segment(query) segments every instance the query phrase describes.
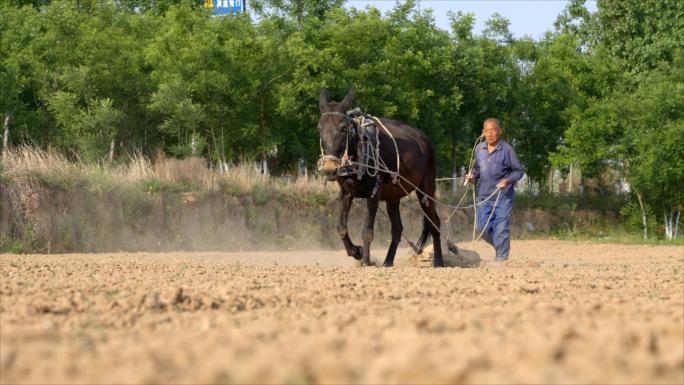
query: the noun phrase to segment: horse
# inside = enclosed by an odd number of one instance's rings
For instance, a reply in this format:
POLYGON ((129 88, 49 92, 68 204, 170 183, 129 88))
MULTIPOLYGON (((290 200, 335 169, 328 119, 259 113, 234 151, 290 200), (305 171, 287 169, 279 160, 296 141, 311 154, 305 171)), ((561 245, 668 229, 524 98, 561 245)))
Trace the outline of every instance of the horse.
POLYGON ((377 160, 375 169, 378 173, 358 172, 358 167, 368 166, 367 170, 372 171, 373 165, 364 165, 359 153, 360 130, 354 118, 348 113, 354 98, 354 89, 350 90, 341 102, 333 102, 327 88, 321 88, 319 98, 320 117, 317 126, 320 137, 321 157, 319 161, 319 169, 329 181, 337 181, 340 188, 339 200, 340 204, 337 229, 348 255, 362 262, 362 266, 370 266, 370 246, 374 236, 374 223, 380 201, 384 201, 391 224, 391 241, 383 266, 392 267, 403 230, 400 212, 400 200, 415 190, 423 213, 423 226, 421 234, 414 247, 420 253, 431 235, 434 249, 433 267, 444 267, 440 239, 439 219, 435 205, 436 177, 437 172, 435 150, 431 141, 421 130, 398 121, 386 118, 378 118, 377 136, 377 160), (348 233, 347 221, 353 198, 366 198, 367 213, 362 231, 363 248, 353 244, 348 233))

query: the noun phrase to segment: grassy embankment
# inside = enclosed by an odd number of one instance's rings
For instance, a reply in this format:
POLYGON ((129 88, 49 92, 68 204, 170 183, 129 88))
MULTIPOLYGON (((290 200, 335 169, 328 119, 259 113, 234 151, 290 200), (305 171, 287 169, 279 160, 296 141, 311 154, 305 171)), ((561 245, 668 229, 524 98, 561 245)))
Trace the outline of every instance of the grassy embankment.
MULTIPOLYGON (((294 181, 278 177, 264 177, 247 165, 234 166, 224 173, 208 169, 202 159, 177 160, 162 157, 152 161, 142 156, 133 156, 118 164, 90 164, 70 161, 57 153, 21 147, 5 153, 0 168, 0 252, 128 251, 151 250, 226 250, 313 247, 341 247, 335 226, 337 187, 316 177, 294 181)), ((517 196, 513 233, 516 238, 555 238, 627 243, 643 242, 638 232, 626 229, 618 212, 624 200, 619 197, 597 198, 589 196, 517 196)), ((401 206, 406 236, 412 239, 419 233, 420 222, 416 199, 412 197, 401 206)), ((466 210, 455 215, 450 223, 452 236, 458 240, 468 239, 471 233, 472 213, 466 210)), ((350 216, 350 233, 357 238, 363 219, 363 204, 356 203, 350 216)), ((376 242, 388 242, 388 221, 379 213, 376 228, 376 242)), ((453 203, 458 199, 442 191, 441 199, 453 203)), ((443 208, 440 216, 445 219, 450 213, 443 208)))
POLYGON ((269 245, 292 246, 298 241, 322 238, 314 229, 296 229, 296 224, 314 224, 319 221, 321 207, 327 207, 335 195, 332 188, 317 180, 290 182, 281 178, 266 178, 247 166, 231 167, 225 174, 209 170, 201 159, 176 160, 162 157, 152 162, 142 156, 134 156, 119 164, 88 164, 70 161, 56 153, 23 148, 5 153, 0 172, 0 250, 15 252, 45 252, 72 251, 204 249, 237 250, 255 244, 261 246, 269 245))

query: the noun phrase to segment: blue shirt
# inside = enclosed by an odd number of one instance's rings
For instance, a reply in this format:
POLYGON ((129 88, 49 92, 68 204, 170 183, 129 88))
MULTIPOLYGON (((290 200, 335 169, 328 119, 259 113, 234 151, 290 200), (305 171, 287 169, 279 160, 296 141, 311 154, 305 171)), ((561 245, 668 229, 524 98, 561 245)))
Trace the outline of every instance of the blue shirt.
POLYGON ((501 198, 513 198, 515 182, 521 179, 524 174, 522 166, 517 156, 511 146, 507 143, 500 139, 494 151, 489 153, 486 141, 477 146, 475 156, 475 165, 473 171, 473 177, 479 181, 478 190, 478 200, 486 198, 496 190, 496 185, 504 178, 508 180, 509 184, 502 192, 501 198))

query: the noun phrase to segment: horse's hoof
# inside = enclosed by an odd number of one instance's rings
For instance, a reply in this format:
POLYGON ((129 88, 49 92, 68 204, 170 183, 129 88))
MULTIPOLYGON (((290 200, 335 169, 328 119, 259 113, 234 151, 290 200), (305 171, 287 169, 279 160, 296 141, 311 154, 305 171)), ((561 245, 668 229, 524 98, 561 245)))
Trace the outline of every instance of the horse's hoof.
POLYGON ((352 257, 356 260, 361 260, 362 258, 362 247, 358 246, 353 246, 353 250, 351 254, 348 255, 352 257))
POLYGON ((383 267, 387 267, 388 268, 393 267, 393 262, 384 262, 383 265, 383 267))
POLYGON ((369 260, 370 261, 362 261, 362 266, 365 267, 370 267, 375 266, 375 264, 369 260))
POLYGON ((443 261, 434 261, 433 263, 433 267, 436 268, 441 268, 445 267, 443 261))

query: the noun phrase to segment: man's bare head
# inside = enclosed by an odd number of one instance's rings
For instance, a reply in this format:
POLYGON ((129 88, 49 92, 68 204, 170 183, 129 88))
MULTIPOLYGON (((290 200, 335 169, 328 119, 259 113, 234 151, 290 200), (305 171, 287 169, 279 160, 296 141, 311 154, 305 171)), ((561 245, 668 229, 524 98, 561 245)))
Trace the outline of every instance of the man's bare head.
POLYGON ((500 138, 501 134, 501 130, 499 120, 495 118, 489 118, 484 121, 483 130, 483 134, 488 144, 493 146, 497 144, 500 138))

